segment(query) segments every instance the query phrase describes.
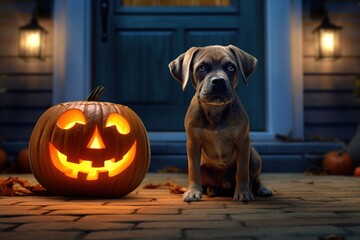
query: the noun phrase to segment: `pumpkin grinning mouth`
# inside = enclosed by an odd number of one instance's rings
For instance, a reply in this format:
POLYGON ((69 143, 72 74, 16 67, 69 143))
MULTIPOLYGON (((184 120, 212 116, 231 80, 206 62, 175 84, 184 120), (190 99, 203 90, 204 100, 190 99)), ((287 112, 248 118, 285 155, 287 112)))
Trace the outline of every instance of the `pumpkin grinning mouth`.
POLYGON ((104 167, 92 167, 92 161, 88 160, 79 159, 79 163, 67 162, 67 156, 59 151, 52 143, 49 143, 49 147, 50 157, 53 164, 56 168, 67 176, 71 178, 78 179, 78 173, 81 172, 87 174, 86 180, 97 180, 100 172, 107 172, 109 177, 113 177, 117 175, 123 171, 130 166, 134 159, 136 154, 136 149, 137 141, 135 141, 129 151, 124 155, 122 159, 116 160, 115 158, 104 160, 104 167))

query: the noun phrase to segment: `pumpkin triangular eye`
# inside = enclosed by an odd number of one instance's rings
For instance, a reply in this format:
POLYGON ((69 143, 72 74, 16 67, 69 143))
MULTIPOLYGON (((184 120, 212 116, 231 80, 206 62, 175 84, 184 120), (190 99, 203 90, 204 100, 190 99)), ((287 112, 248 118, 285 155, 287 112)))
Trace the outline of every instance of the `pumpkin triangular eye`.
POLYGON ((129 133, 130 131, 130 126, 127 120, 122 116, 116 113, 113 113, 109 115, 105 125, 106 127, 110 127, 115 125, 117 130, 119 133, 124 135, 129 133))
POLYGON ((70 109, 65 112, 58 118, 57 122, 57 126, 62 129, 69 129, 73 127, 76 123, 83 124, 83 125, 86 124, 84 113, 78 109, 70 109))

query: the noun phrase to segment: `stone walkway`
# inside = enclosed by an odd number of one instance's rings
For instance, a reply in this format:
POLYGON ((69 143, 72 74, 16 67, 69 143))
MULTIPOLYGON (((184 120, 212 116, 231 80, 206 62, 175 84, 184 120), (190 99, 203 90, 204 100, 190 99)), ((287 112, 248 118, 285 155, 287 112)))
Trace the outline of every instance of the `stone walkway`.
MULTIPOLYGON (((145 189, 141 186, 128 196, 121 199, 92 199, 68 198, 55 196, 47 197, 40 196, 0 197, 0 240, 55 239, 63 240, 82 239, 88 240, 101 239, 222 239, 324 239, 330 240, 341 239, 353 240, 360 239, 360 178, 331 176, 305 176, 301 174, 263 174, 263 181, 274 191, 274 196, 269 198, 262 198, 256 197, 255 201, 247 204, 235 202, 229 197, 223 197, 211 198, 204 196, 202 201, 188 204, 182 201, 181 195, 170 193, 168 189, 145 189)), ((173 181, 180 185, 186 185, 186 175, 180 174, 148 174, 142 185, 164 183, 169 180, 173 181)), ((19 177, 30 179, 34 184, 34 180, 28 175, 19 177)))

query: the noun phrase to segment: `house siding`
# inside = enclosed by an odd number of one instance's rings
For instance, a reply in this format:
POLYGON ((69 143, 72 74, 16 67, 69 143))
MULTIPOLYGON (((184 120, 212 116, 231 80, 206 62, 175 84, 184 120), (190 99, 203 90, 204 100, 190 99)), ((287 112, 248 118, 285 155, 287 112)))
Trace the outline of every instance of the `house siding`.
POLYGON ((31 0, 0 0, 0 7, 0 89, 6 89, 0 95, 0 140, 7 142, 28 141, 32 130, 38 118, 52 103, 52 87, 53 65, 53 20, 50 18, 39 18, 39 23, 48 31, 47 40, 46 56, 45 61, 32 61, 26 62, 18 57, 18 27, 27 24, 31 18, 32 12, 35 6, 35 1, 31 0))
POLYGON ((312 32, 320 23, 321 19, 315 19, 310 17, 310 0, 305 0, 303 3, 303 54, 304 76, 304 133, 306 139, 317 139, 319 138, 332 139, 336 138, 346 142, 349 141, 355 132, 357 124, 360 119, 360 107, 356 100, 354 93, 355 83, 360 76, 360 6, 358 1, 331 0, 325 1, 326 6, 331 21, 336 24, 343 27, 342 34, 342 57, 335 61, 324 61, 315 59, 314 41, 312 32))
MULTIPOLYGON (((304 74, 304 126, 306 139, 313 139, 317 137, 328 138, 336 138, 346 141, 350 140, 355 132, 356 126, 360 119, 360 108, 353 93, 356 81, 360 75, 360 7, 356 0, 330 0, 326 1, 330 19, 335 23, 343 27, 343 37, 342 58, 332 62, 315 60, 312 30, 320 24, 320 19, 310 19, 310 0, 303 0, 303 46, 304 74)), ((48 32, 46 55, 45 61, 31 62, 26 62, 18 58, 18 27, 27 23, 31 16, 35 1, 31 0, 0 0, 0 88, 6 88, 5 92, 0 94, 0 140, 8 142, 23 141, 28 141, 33 127, 39 117, 52 103, 53 53, 53 18, 40 18, 39 22, 48 32)))

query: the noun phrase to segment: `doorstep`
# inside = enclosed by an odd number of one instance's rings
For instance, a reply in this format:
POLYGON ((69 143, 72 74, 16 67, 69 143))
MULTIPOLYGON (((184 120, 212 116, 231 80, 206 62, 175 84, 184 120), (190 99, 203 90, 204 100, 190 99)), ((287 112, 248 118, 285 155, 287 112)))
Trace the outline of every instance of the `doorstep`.
MULTIPOLYGON (((263 161, 263 165, 262 172, 275 173, 298 173, 303 172, 313 165, 322 160, 322 156, 329 151, 342 149, 342 144, 335 142, 292 142, 270 141, 253 141, 252 144, 258 151, 262 157, 263 161)), ((158 171, 168 167, 173 167, 185 171, 187 170, 187 158, 185 141, 151 141, 151 164, 148 172, 158 172, 158 171)), ((10 161, 14 161, 17 152, 23 148, 28 146, 28 142, 5 142, 0 145, 0 147, 7 151, 10 157, 10 161)))
MULTIPOLYGON (((304 172, 313 165, 322 160, 323 155, 329 151, 342 149, 342 144, 335 142, 291 142, 269 141, 253 141, 252 145, 257 149, 263 160, 263 165, 262 172, 281 173, 297 173, 304 172)), ((154 172, 158 171, 167 167, 174 167, 186 171, 187 165, 186 145, 184 141, 180 142, 151 141, 151 148, 152 154, 151 165, 149 171, 154 172)))

